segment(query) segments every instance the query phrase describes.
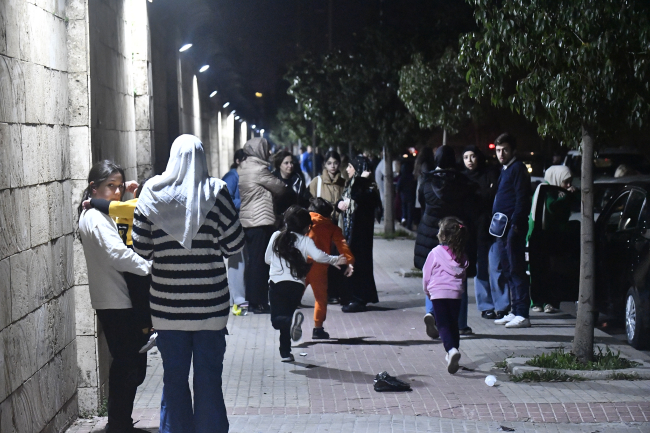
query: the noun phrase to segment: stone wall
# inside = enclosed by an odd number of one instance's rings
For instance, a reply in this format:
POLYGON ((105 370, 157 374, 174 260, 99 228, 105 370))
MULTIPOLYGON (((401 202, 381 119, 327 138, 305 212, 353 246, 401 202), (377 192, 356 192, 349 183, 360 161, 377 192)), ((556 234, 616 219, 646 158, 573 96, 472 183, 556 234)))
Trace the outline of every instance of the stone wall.
POLYGON ((75 317, 74 300, 73 219, 71 198, 74 184, 71 180, 70 124, 73 116, 68 110, 70 70, 76 63, 67 56, 68 34, 67 9, 74 10, 77 5, 72 1, 55 0, 43 1, 5 0, 0 3, 0 140, 0 432, 60 431, 77 415, 75 317))

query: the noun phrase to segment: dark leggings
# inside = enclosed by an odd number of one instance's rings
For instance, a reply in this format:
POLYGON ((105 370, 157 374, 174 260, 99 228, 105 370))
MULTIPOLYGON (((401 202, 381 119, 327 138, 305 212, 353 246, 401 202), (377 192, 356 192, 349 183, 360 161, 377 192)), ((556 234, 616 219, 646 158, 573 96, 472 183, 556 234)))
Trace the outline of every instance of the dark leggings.
POLYGON ((274 329, 280 330, 280 351, 284 354, 291 352, 291 346, 290 331, 293 315, 300 302, 305 289, 304 285, 300 283, 292 281, 283 281, 276 283, 269 281, 269 292, 271 320, 274 329))
POLYGON ((434 314, 440 337, 447 352, 452 348, 459 348, 460 335, 459 334, 458 321, 461 305, 461 299, 432 299, 434 314))
POLYGON ((244 228, 246 247, 245 266, 244 270, 245 278, 245 283, 246 299, 249 303, 250 308, 262 305, 268 305, 268 290, 269 268, 265 261, 265 252, 274 230, 272 226, 269 225, 265 226, 244 228))

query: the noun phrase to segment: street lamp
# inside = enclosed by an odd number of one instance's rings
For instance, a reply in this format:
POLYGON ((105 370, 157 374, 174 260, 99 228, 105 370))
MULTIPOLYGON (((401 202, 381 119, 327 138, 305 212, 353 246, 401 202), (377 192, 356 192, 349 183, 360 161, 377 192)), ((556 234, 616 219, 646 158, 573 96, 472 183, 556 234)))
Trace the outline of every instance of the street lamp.
POLYGON ((179 52, 182 52, 186 51, 192 47, 192 44, 189 43, 184 45, 179 49, 179 52))
POLYGON ((230 102, 226 102, 223 106, 223 108, 227 108, 230 104, 230 102))
POLYGON ((256 125, 252 124, 254 125, 251 125, 251 128, 254 129, 256 128, 256 125))
POLYGON ((214 91, 210 94, 210 98, 214 97, 217 93, 216 89, 215 91, 214 91))
POLYGON ((203 66, 199 69, 199 73, 200 71, 201 73, 207 70, 207 68, 208 70, 210 66, 209 65, 205 65, 203 66))

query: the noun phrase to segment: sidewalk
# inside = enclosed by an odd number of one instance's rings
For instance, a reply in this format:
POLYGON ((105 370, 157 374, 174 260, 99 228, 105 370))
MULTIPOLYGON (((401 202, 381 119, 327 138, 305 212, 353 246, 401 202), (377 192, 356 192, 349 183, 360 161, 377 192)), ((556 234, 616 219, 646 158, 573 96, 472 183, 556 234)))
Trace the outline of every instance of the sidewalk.
MULTIPOLYGON (((506 375, 490 368, 510 355, 528 356, 560 346, 570 348, 575 320, 570 314, 531 313, 533 327, 528 329, 507 329, 480 318, 473 299, 473 287, 470 283, 470 324, 476 335, 461 339, 462 369, 454 376, 447 374, 441 343, 425 336, 423 323, 424 304, 420 278, 400 278, 396 271, 412 269, 413 240, 374 240, 375 272, 380 301, 366 313, 343 314, 338 306, 331 306, 325 326, 333 339, 326 341, 310 341, 313 308, 305 308, 304 340, 292 349, 297 361, 290 364, 280 362, 277 342, 279 334, 271 328, 268 315, 230 316, 228 328, 230 332, 223 376, 223 388, 231 424, 230 432, 409 432, 496 431, 502 425, 514 428, 518 432, 650 432, 650 381, 594 381, 559 383, 510 383, 506 375), (384 370, 412 384, 411 393, 376 393, 372 387, 374 375, 384 370), (494 388, 484 384, 486 374, 495 374, 499 380, 494 388)), ((147 379, 137 394, 134 418, 139 420, 136 426, 157 431, 162 380, 162 368, 159 353, 150 352, 147 379)), ((650 359, 647 355, 596 329, 596 343, 610 347, 633 359, 650 359)), ((106 418, 79 421, 67 431, 73 433, 103 431, 106 418)), ((313 297, 309 289, 302 303, 313 306, 313 297)))

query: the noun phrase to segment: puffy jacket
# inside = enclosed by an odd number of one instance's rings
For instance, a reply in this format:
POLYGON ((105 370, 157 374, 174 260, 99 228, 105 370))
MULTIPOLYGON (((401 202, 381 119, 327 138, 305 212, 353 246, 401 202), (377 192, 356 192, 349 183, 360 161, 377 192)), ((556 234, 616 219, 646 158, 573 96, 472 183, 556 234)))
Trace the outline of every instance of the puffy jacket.
POLYGON ((308 207, 311 196, 305 185, 304 179, 299 173, 295 172, 287 179, 283 179, 279 169, 272 171, 272 174, 290 188, 291 191, 274 200, 275 206, 275 211, 276 215, 281 215, 292 205, 296 204, 304 208, 308 207))
MULTIPOLYGON (((439 222, 443 217, 454 216, 459 218, 470 227, 470 233, 474 236, 473 228, 474 224, 473 217, 478 196, 477 185, 473 183, 464 175, 454 170, 434 170, 424 174, 424 178, 419 190, 419 198, 422 205, 425 209, 418 227, 414 256, 414 264, 416 268, 422 269, 426 261, 429 252, 439 244, 438 238, 439 222)), ((475 247, 468 242, 468 250, 468 258, 473 263, 472 256, 475 256, 475 247)))
POLYGON ((244 147, 244 151, 248 156, 240 165, 237 170, 239 175, 239 189, 241 201, 240 220, 243 227, 248 228, 275 224, 276 220, 274 211, 273 196, 281 196, 286 193, 288 189, 286 185, 272 174, 268 167, 268 143, 264 138, 256 137, 247 142, 244 147))

